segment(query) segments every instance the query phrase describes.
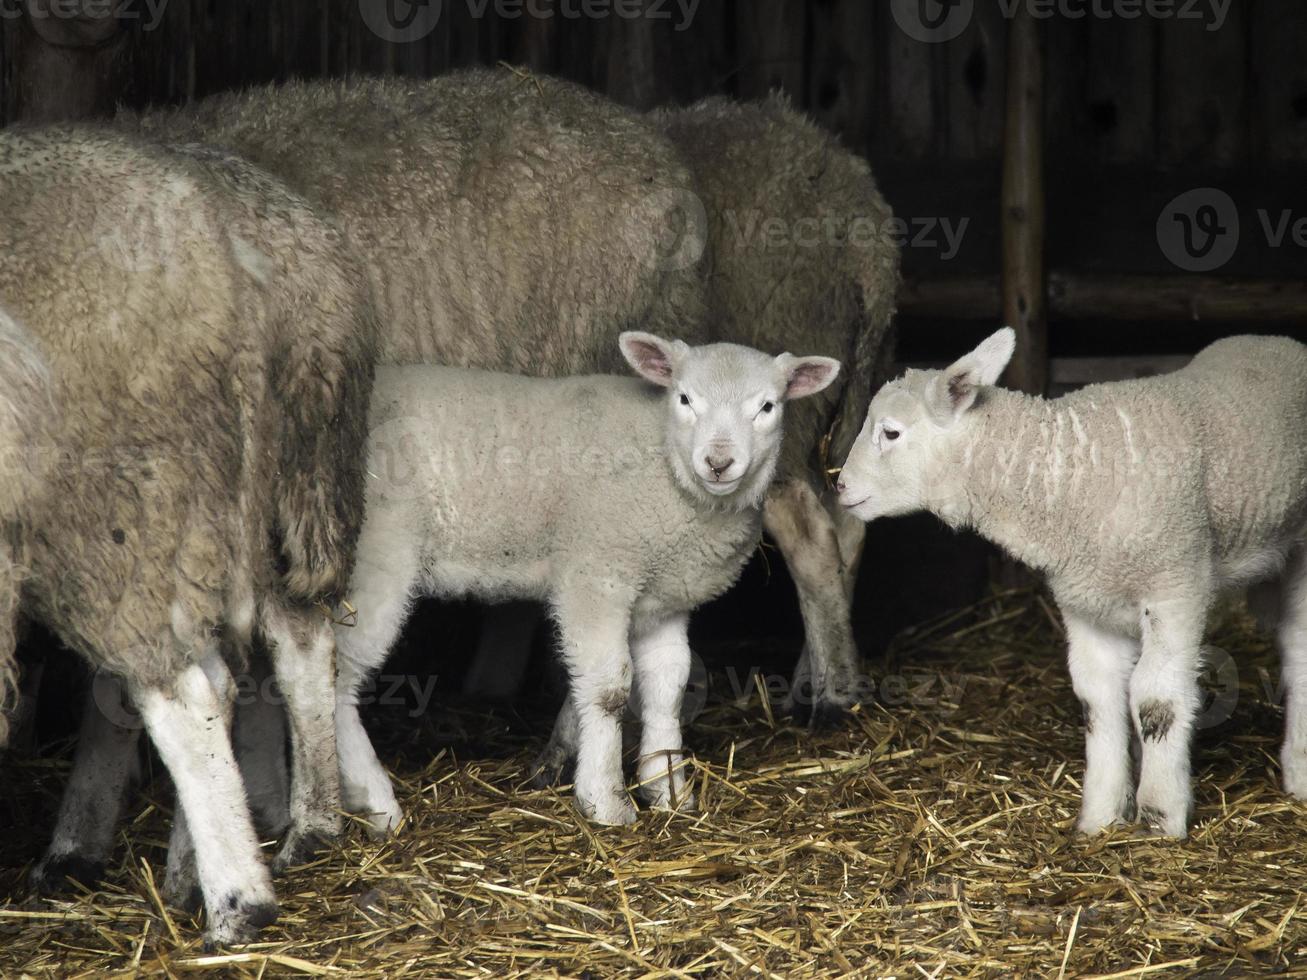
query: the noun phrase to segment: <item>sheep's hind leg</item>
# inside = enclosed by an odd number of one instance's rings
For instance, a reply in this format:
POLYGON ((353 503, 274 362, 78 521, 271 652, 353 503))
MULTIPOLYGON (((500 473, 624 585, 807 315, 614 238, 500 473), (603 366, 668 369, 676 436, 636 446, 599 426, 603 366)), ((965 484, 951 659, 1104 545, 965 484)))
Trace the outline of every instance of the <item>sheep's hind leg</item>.
POLYGON ((176 786, 180 806, 193 833, 200 883, 208 916, 207 938, 211 944, 222 945, 249 940, 259 928, 276 920, 278 911, 268 871, 262 861, 227 731, 224 707, 209 678, 218 671, 192 664, 175 677, 169 688, 143 687, 131 692, 149 733, 176 786))
POLYGON ((290 726, 292 762, 291 770, 290 829, 273 865, 278 871, 305 862, 327 842, 339 839, 342 831, 340 775, 335 736, 335 648, 332 624, 320 610, 292 608, 267 600, 261 611, 263 633, 283 697, 290 726))
POLYGON ((629 699, 632 681, 632 666, 628 636, 630 603, 619 596, 605 594, 613 589, 604 583, 579 582, 555 602, 555 612, 562 636, 563 653, 570 677, 570 697, 574 700, 579 734, 575 784, 576 803, 584 816, 600 824, 619 825, 634 823, 638 817, 624 784, 622 768, 622 742, 621 719, 629 699))
POLYGON ((1307 800, 1307 545, 1296 552, 1284 574, 1278 638, 1281 654, 1286 704, 1285 736, 1281 754, 1282 779, 1285 792, 1300 800, 1307 800))
POLYGON ((1142 653, 1129 681, 1132 714, 1142 747, 1137 803, 1138 817, 1153 832, 1177 838, 1186 837, 1192 803, 1190 742, 1201 694, 1197 677, 1205 610, 1193 602, 1153 602, 1144 610, 1142 620, 1142 653))
POLYGON ((687 632, 688 617, 678 616, 634 637, 632 653, 634 661, 641 728, 640 754, 637 772, 638 792, 641 798, 657 809, 690 811, 696 807, 684 760, 680 714, 692 659, 687 632))
POLYGON ((1129 677, 1138 655, 1138 645, 1132 640, 1107 631, 1072 614, 1064 613, 1069 644, 1068 661, 1074 689, 1084 710, 1086 767, 1081 810, 1076 829, 1087 834, 1096 833, 1111 825, 1133 819, 1134 790, 1131 757, 1131 722, 1129 702, 1129 677))
POLYGON ((100 880, 111 851, 127 791, 137 767, 141 722, 134 707, 129 704, 121 682, 109 674, 97 673, 91 678, 70 779, 63 795, 52 841, 30 877, 38 892, 49 894, 67 891, 70 880, 90 885, 100 880))
POLYGON ((808 722, 813 728, 828 727, 838 722, 862 697, 857 654, 852 631, 851 586, 860 547, 849 534, 852 560, 847 568, 836 523, 811 486, 797 479, 777 484, 768 495, 764 509, 764 526, 781 550, 796 585, 804 624, 805 644, 785 708, 798 722, 808 722))

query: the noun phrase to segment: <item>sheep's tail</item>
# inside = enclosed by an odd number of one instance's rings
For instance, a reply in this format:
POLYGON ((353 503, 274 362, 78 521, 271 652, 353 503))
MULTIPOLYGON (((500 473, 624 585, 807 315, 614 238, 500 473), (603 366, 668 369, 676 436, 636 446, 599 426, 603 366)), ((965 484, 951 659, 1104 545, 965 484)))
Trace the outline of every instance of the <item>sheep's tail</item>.
POLYGON ((54 455, 49 437, 54 428, 56 409, 49 366, 31 336, 12 318, 0 310, 0 747, 6 746, 9 736, 8 716, 17 700, 19 672, 16 656, 18 620, 23 571, 14 554, 24 514, 39 493, 54 455))
POLYGON ((369 304, 361 303, 356 310, 315 318, 310 322, 339 325, 335 332, 325 327, 300 347, 290 350, 284 370, 273 382, 284 412, 277 510, 282 552, 286 563, 284 581, 292 598, 312 601, 340 599, 352 574, 353 558, 364 515, 368 412, 376 355, 377 322, 369 304))
POLYGON ((829 469, 842 466, 864 423, 871 399, 879 388, 893 376, 896 356, 896 332, 893 321, 900 278, 898 252, 894 250, 872 253, 879 267, 864 269, 859 277, 859 317, 853 351, 853 363, 846 366, 847 374, 826 453, 826 464, 829 469))

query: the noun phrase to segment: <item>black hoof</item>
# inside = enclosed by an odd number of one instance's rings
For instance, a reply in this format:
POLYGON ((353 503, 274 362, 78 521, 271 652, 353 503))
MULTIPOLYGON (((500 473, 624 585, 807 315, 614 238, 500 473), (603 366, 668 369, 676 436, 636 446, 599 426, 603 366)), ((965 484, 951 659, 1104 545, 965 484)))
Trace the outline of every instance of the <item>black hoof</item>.
POLYGON ((329 848, 332 842, 328 836, 320 833, 307 833, 300 837, 288 838, 275 858, 272 865, 274 873, 282 873, 292 868, 308 864, 329 848))
POLYGON ((75 890, 74 883, 92 887, 103 879, 105 868, 104 862, 89 860, 75 853, 45 858, 32 872, 31 883, 37 893, 43 895, 55 895, 66 894, 75 890))
POLYGON ((575 760, 569 759, 560 761, 551 759, 547 760, 542 758, 536 762, 530 781, 531 787, 538 790, 553 788, 572 783, 574 779, 575 769, 575 760))
POLYGON ((848 723, 851 716, 851 708, 833 702, 823 701, 813 706, 808 723, 809 729, 813 731, 831 731, 845 727, 848 723))
POLYGON ((223 907, 217 915, 210 914, 210 934, 203 945, 207 953, 219 952, 227 946, 251 942, 262 928, 272 925, 278 920, 280 911, 276 902, 265 902, 242 904, 237 894, 231 894, 223 903, 223 907))

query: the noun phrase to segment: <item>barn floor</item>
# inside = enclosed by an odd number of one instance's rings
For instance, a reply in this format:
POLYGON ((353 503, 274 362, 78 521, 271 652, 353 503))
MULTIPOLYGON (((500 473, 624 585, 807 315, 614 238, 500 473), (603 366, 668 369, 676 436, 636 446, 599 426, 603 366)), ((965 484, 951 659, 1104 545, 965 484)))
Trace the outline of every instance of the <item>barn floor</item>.
POLYGON ((229 976, 685 975, 834 976, 1231 976, 1263 971, 1307 976, 1307 808, 1279 794, 1275 758, 1282 715, 1272 705, 1275 656, 1242 613, 1232 610, 1213 640, 1239 659, 1239 700, 1232 719, 1206 730, 1198 743, 1197 827, 1185 844, 1134 838, 1128 831, 1088 841, 1072 834, 1082 767, 1079 707, 1069 688, 1056 621, 1038 594, 1004 595, 900 636, 876 670, 882 699, 840 732, 812 735, 774 719, 755 692, 745 701, 726 700, 732 686, 716 674, 708 708, 690 728, 702 812, 688 817, 648 814, 629 830, 595 829, 578 822, 566 795, 518 789, 548 718, 439 709, 437 721, 392 734, 381 717, 383 757, 395 761, 410 823, 391 843, 371 843, 356 831, 346 845, 279 883, 284 917, 259 945, 211 956, 201 950, 198 922, 160 906, 151 882, 163 876, 166 790, 138 802, 119 848, 121 861, 103 890, 62 902, 30 900, 21 881, 42 844, 67 763, 14 763, 1 771, 12 812, 32 814, 0 840, 0 976, 174 975, 205 969, 229 976))

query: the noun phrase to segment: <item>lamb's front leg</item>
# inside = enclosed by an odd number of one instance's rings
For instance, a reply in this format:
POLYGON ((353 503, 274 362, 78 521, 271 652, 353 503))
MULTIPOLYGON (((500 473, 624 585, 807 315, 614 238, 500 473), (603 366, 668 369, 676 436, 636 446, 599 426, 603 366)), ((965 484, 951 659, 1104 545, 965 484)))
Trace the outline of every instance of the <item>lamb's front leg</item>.
POLYGON ((1138 644, 1130 639, 1108 631, 1073 614, 1064 613, 1069 646, 1068 661, 1074 689, 1084 709, 1086 770, 1083 785, 1082 809, 1076 828, 1083 833, 1096 833, 1111 825, 1133 819, 1134 786, 1130 754, 1131 720, 1129 701, 1129 677, 1138 655, 1138 644))
POLYGON ((1130 679, 1131 710, 1141 745, 1140 781, 1137 796, 1138 816, 1153 832, 1180 838, 1186 837, 1192 802, 1190 741, 1200 700, 1198 679, 1199 653, 1206 615, 1204 606, 1188 601, 1149 602, 1142 614, 1142 654, 1130 679))
POLYGON ((680 714, 691 665, 691 652, 688 639, 688 616, 680 615, 667 620, 633 637, 632 650, 635 668, 641 727, 640 755, 637 776, 640 797, 657 809, 693 810, 695 802, 684 760, 680 714))
POLYGON ((614 587, 601 582, 576 583, 556 598, 554 611, 559 625, 579 734, 575 782, 576 803, 583 815, 599 824, 620 825, 633 823, 638 818, 623 780, 621 722, 632 684, 632 663, 628 640, 631 602, 614 587))

